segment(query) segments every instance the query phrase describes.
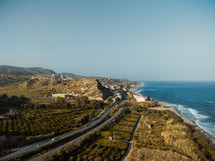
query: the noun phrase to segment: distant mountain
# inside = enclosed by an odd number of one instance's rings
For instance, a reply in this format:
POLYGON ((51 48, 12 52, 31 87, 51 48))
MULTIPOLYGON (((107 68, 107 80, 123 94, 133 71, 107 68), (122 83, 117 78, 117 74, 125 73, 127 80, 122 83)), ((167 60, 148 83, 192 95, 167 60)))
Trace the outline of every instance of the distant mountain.
POLYGON ((59 73, 62 74, 64 76, 78 76, 72 73, 59 73))
POLYGON ((5 65, 0 65, 0 74, 16 75, 34 75, 44 73, 52 74, 56 74, 57 73, 52 70, 44 68, 38 67, 17 67, 5 65))

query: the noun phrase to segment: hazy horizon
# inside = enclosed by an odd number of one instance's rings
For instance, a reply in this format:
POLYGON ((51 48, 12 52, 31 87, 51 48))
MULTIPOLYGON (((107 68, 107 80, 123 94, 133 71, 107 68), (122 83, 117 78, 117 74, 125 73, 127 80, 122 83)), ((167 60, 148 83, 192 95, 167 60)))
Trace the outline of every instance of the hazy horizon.
POLYGON ((96 76, 144 81, 215 81, 215 44, 215 1, 209 0, 202 1, 200 0, 188 0, 175 1, 167 0, 161 1, 157 0, 153 1, 120 1, 100 1, 96 0, 90 1, 62 1, 50 0, 44 1, 40 0, 36 1, 26 0, 19 1, 11 0, 1 0, 0 5, 0 65, 7 65, 25 67, 41 67, 51 69, 59 73, 64 72, 72 73, 85 76, 96 76))

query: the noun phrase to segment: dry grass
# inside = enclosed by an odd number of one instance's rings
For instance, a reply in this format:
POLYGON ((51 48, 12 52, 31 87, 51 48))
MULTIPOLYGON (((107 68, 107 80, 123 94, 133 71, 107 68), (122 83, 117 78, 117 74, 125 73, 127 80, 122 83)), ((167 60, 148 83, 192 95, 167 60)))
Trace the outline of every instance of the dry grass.
POLYGON ((187 157, 177 153, 178 152, 166 151, 157 149, 141 148, 140 149, 136 148, 132 150, 131 150, 127 157, 126 157, 125 161, 190 161, 192 160, 187 157))
MULTIPOLYGON (((170 119, 167 121, 166 130, 160 134, 163 136, 166 144, 172 146, 178 151, 185 154, 190 157, 194 160, 201 160, 199 155, 201 155, 201 152, 197 143, 194 142, 191 137, 192 136, 192 132, 189 127, 180 123, 178 123, 174 124, 174 119, 170 119)), ((205 156, 204 159, 206 159, 205 156)))
POLYGON ((188 125, 184 123, 175 115, 169 111, 161 111, 151 110, 147 109, 147 110, 143 112, 143 116, 138 129, 135 135, 134 146, 136 151, 140 150, 138 154, 134 152, 129 155, 131 157, 130 160, 132 160, 132 155, 140 155, 139 160, 157 160, 161 160, 162 156, 171 156, 170 159, 163 159, 166 160, 173 160, 171 158, 177 157, 174 160, 181 157, 187 159, 191 159, 196 161, 201 160, 214 160, 215 151, 207 141, 203 138, 199 132, 194 130, 188 125), (146 156, 150 155, 153 150, 154 155, 152 158, 148 159, 146 156), (151 128, 148 128, 148 125, 151 125, 151 128), (146 154, 146 150, 149 153, 149 154, 146 154), (144 150, 143 153, 140 149, 144 150), (181 155, 175 155, 176 153, 181 155))

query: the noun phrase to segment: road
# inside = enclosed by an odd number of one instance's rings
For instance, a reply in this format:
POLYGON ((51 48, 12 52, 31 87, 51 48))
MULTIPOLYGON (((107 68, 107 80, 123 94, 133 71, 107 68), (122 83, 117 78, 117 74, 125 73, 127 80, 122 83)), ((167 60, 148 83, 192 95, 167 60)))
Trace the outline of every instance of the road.
POLYGON ((53 154, 58 151, 70 145, 75 143, 77 141, 84 138, 93 133, 96 131, 101 129, 111 121, 114 119, 120 114, 123 109, 122 107, 121 109, 120 109, 110 118, 98 126, 86 133, 73 140, 62 145, 43 154, 30 160, 31 161, 36 161, 43 158, 50 156, 52 154, 53 154))
POLYGON ((130 151, 132 147, 133 143, 133 141, 135 133, 139 126, 140 122, 142 118, 142 114, 139 118, 138 122, 135 127, 133 131, 132 130, 131 141, 129 143, 128 147, 122 159, 121 160, 121 161, 125 161, 124 160, 130 151))
MULTIPOLYGON (((21 155, 35 150, 41 147, 42 146, 44 146, 53 142, 52 138, 46 140, 34 143, 24 147, 19 148, 16 152, 13 152, 7 155, 0 157, 0 159, 1 161, 5 161, 8 160, 13 159, 21 155)), ((107 111, 106 111, 98 117, 90 122, 84 126, 76 130, 74 130, 70 132, 68 132, 59 136, 55 137, 55 139, 59 140, 69 136, 72 135, 77 134, 75 133, 80 133, 93 127, 98 124, 109 114, 112 109, 118 102, 114 102, 112 106, 109 107, 107 111)))

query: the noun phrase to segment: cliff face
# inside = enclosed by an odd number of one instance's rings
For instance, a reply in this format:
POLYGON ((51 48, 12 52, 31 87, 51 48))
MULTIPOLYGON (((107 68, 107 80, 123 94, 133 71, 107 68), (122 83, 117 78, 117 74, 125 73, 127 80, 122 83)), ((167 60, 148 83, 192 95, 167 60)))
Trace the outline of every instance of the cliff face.
POLYGON ((56 94, 57 93, 65 93, 70 94, 74 96, 86 96, 90 99, 102 100, 107 98, 113 94, 110 89, 107 88, 102 85, 98 80, 91 78, 73 78, 65 77, 59 74, 51 74, 53 75, 47 74, 41 74, 32 77, 27 81, 21 84, 20 84, 19 88, 27 89, 44 90, 54 90, 56 94))
POLYGON ((112 92, 109 88, 104 87, 98 80, 96 80, 97 82, 97 86, 100 91, 102 91, 103 97, 102 95, 103 99, 109 98, 108 97, 114 94, 112 92))

